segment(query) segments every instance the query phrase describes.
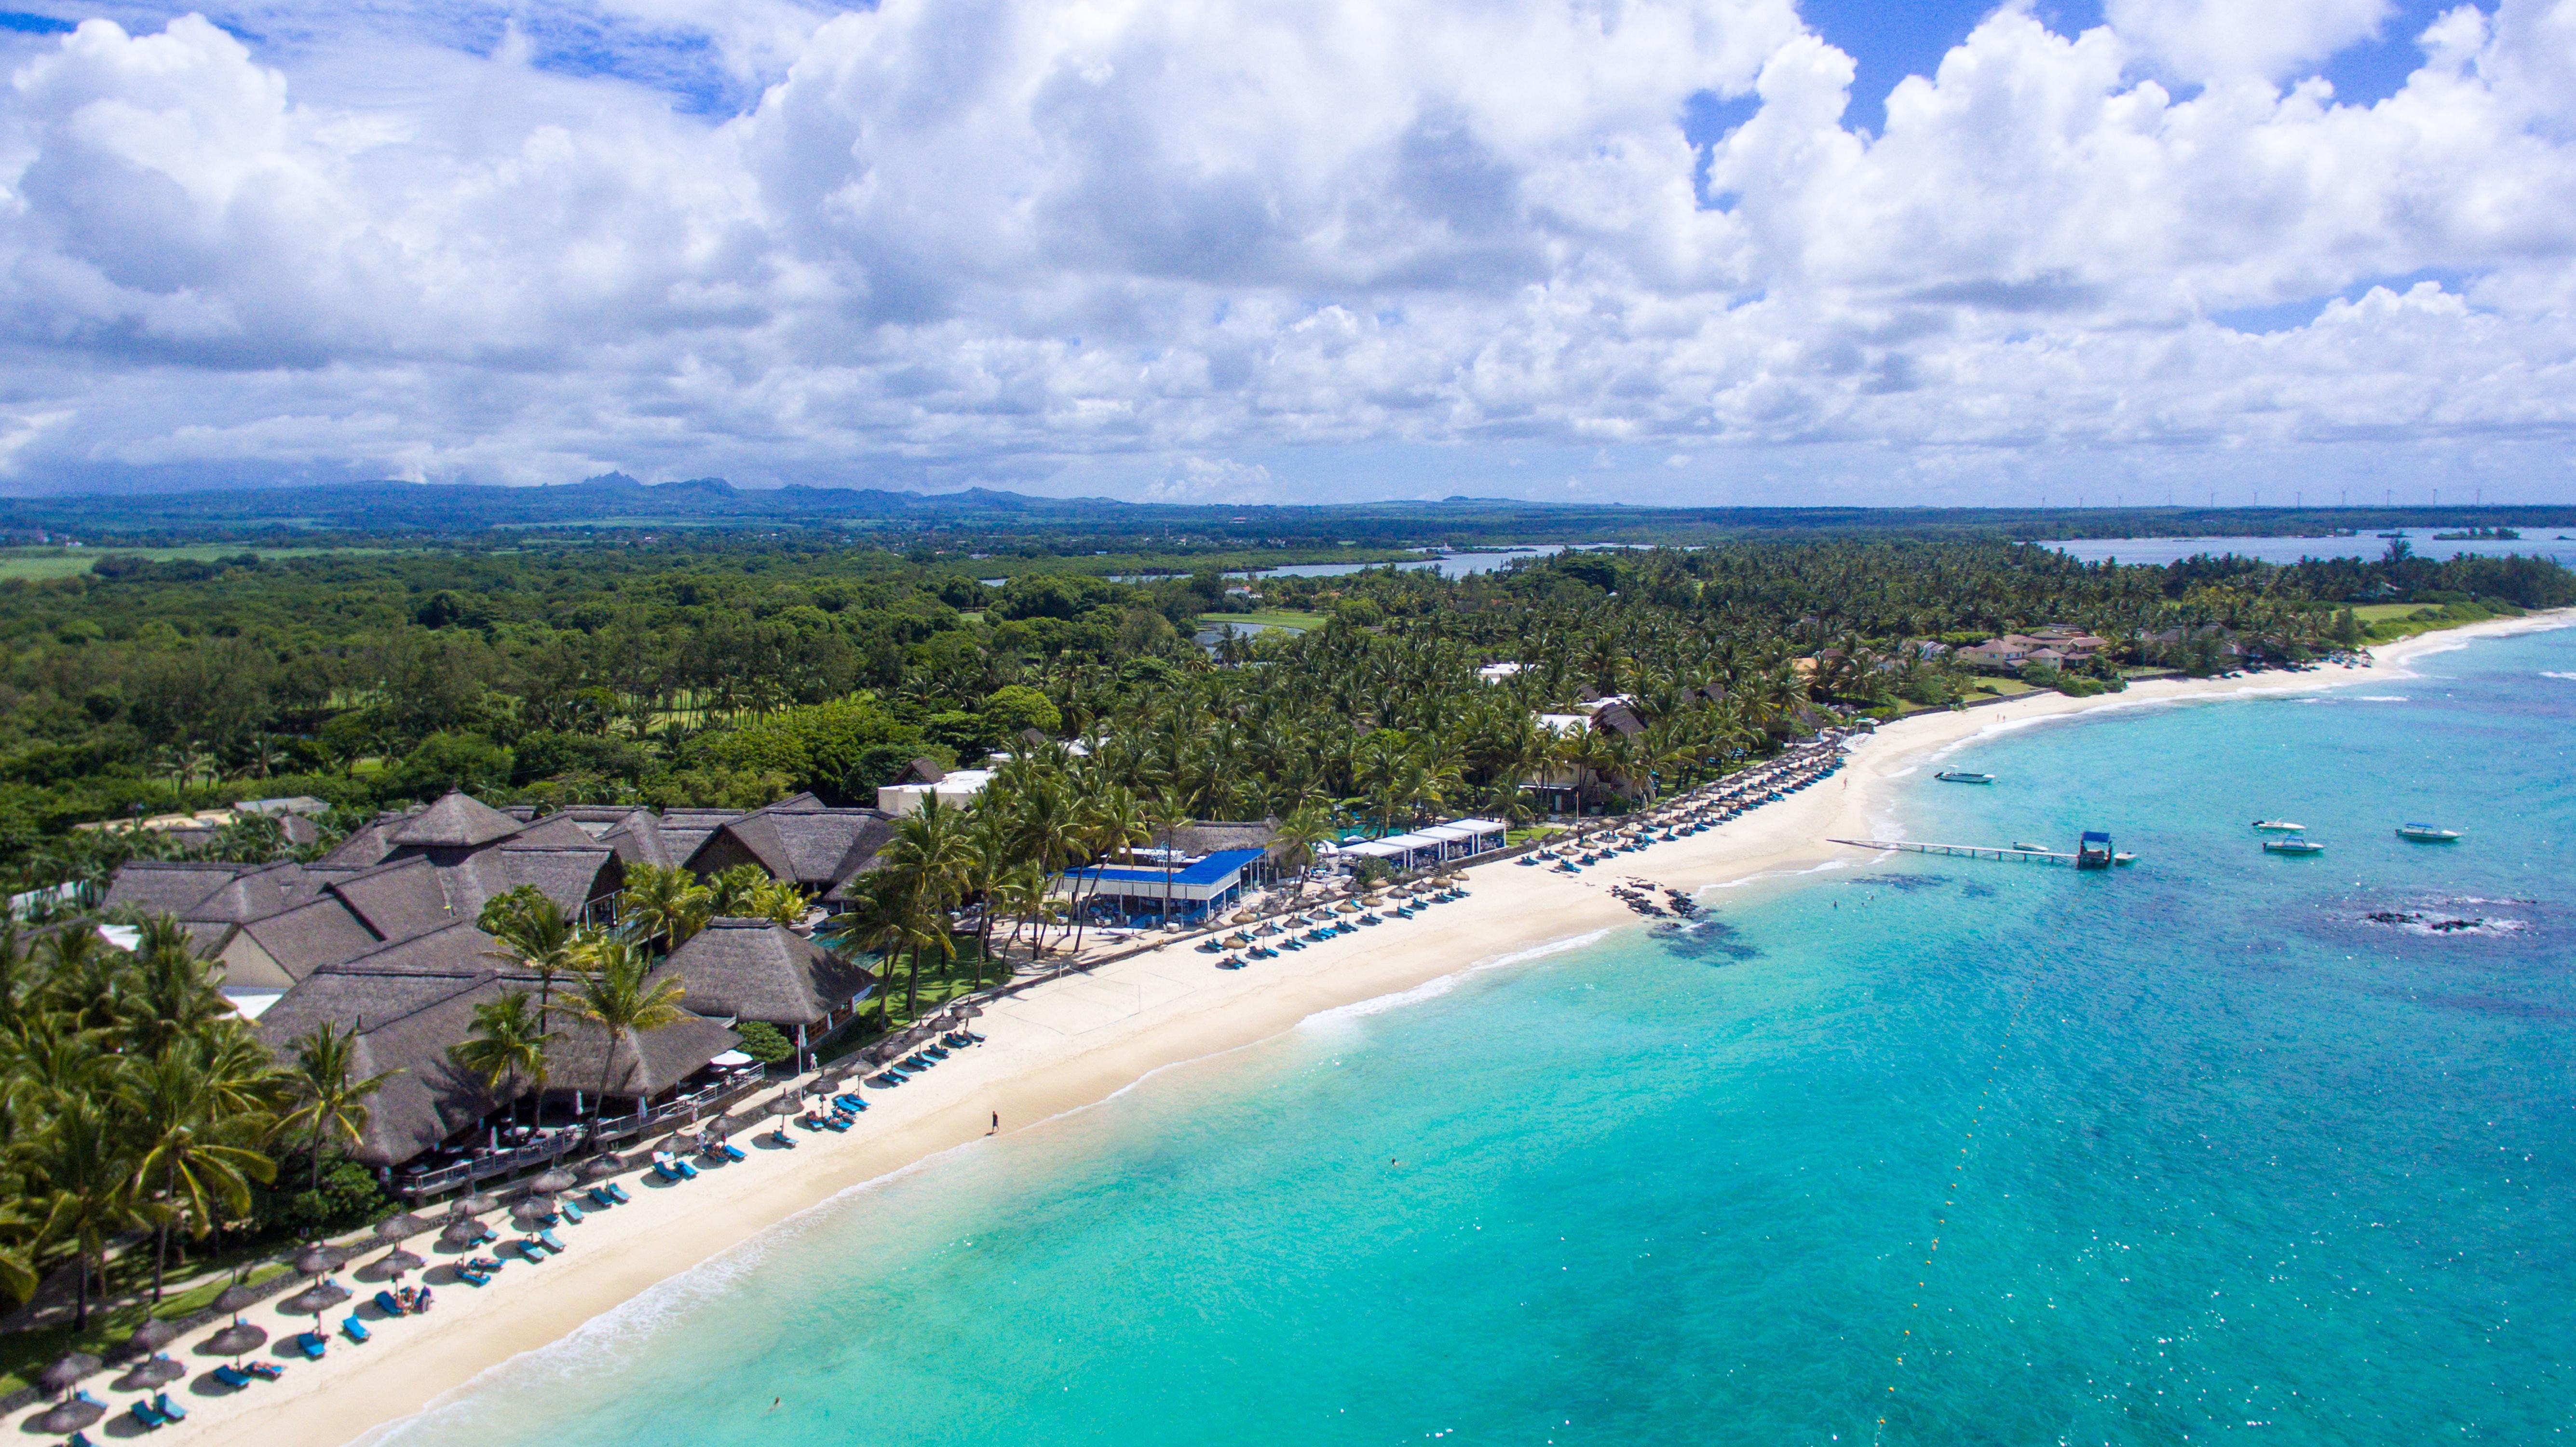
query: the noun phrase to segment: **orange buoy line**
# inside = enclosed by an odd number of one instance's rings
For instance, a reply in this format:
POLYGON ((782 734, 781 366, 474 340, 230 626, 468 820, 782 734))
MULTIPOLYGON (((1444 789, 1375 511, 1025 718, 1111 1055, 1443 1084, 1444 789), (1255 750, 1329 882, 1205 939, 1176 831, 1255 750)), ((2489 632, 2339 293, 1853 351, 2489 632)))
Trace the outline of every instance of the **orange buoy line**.
MULTIPOLYGON (((1978 1102, 1964 1133, 1958 1161, 1951 1170, 1955 1178, 1949 1185, 1949 1193, 1942 1203, 1943 1211, 1955 1205, 1963 1183, 1972 1147, 1964 1142, 1972 1142, 1988 1101, 1999 1082, 2004 1059, 2039 980, 2036 970, 2024 984, 2003 1029, 1978 1102)), ((1935 1215, 1935 1232, 1931 1237, 1923 1263, 1928 1272, 1916 1282, 1917 1293, 1925 1291, 1929 1272, 1940 1246, 1939 1228, 1946 1226, 1946 1215, 1935 1215)), ((1910 1326, 1905 1328, 1892 1365, 1900 1370, 1905 1364, 1908 1344, 1914 1333, 1910 1326)), ((1884 1415, 1878 1416, 1872 1442, 1881 1442, 1889 1419, 1884 1415)), ((1887 1386, 1887 1394, 1897 1394, 1899 1385, 1892 1381, 1887 1386)), ((1910 1302, 1910 1310, 1920 1312, 1921 1300, 1910 1302)))

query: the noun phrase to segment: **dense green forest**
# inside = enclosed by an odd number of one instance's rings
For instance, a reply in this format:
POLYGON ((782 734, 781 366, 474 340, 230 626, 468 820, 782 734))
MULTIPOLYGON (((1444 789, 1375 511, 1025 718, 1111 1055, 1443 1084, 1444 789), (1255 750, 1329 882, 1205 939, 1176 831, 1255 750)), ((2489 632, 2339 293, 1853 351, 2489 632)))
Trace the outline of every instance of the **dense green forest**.
POLYGON ((2402 558, 2280 566, 2204 557, 2165 567, 2086 565, 2026 544, 1858 537, 1572 554, 1457 580, 1390 568, 1328 578, 1263 577, 1255 602, 1213 570, 1130 586, 1069 569, 1026 572, 995 588, 935 552, 709 530, 648 543, 633 535, 494 551, 421 549, 169 560, 103 555, 88 575, 0 582, 0 862, 21 889, 97 873, 130 847, 72 824, 301 793, 356 811, 463 787, 493 800, 753 806, 797 789, 865 803, 914 756, 969 763, 1034 731, 1056 739, 1093 736, 1118 782, 1207 818, 1253 817, 1369 797, 1412 768, 1443 781, 1451 805, 1508 811, 1519 779, 1555 741, 1530 716, 1593 693, 1635 695, 1648 737, 1591 744, 1636 754, 1590 762, 1628 775, 1675 775, 1784 735, 1813 703, 1873 711, 1954 700, 1968 683, 1919 646, 2062 621, 2116 642, 2092 669, 2110 687, 2122 665, 2222 666, 2221 637, 2284 660, 2366 637, 2348 604, 2523 609, 2576 602, 2576 578, 2546 561, 2402 558), (1257 609, 1310 625, 1204 648, 1191 640, 1207 619, 1257 609), (1478 683, 1476 666, 1508 658, 1528 667, 1504 686, 1478 683))

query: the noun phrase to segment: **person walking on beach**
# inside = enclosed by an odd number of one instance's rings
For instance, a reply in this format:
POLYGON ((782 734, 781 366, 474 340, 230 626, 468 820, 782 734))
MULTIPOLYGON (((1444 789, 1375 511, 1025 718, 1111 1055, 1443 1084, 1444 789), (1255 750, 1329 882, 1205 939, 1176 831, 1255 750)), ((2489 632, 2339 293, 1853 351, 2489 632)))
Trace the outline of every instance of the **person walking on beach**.
POLYGON ((998 1112, 994 1111, 991 1117, 991 1124, 988 1130, 988 1136, 998 1134, 999 1124, 998 1112))

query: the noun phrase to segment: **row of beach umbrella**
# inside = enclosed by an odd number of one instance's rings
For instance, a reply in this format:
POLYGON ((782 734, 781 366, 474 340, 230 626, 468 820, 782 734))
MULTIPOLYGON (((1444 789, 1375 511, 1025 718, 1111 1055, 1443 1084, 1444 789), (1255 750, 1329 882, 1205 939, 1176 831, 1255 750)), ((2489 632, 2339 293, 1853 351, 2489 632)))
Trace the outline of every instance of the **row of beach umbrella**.
MULTIPOLYGON (((369 1243, 345 1247, 310 1243, 291 1264, 310 1284, 277 1302, 281 1312, 316 1317, 353 1297, 349 1288, 329 1278, 358 1254, 379 1245, 389 1249, 363 1270, 392 1277, 424 1268, 425 1260, 402 1243, 436 1228, 444 1245, 459 1248, 479 1239, 486 1228, 480 1218, 504 1206, 502 1197, 479 1191, 458 1199, 435 1220, 407 1211, 378 1222, 369 1243)), ((41 1433, 64 1435, 85 1430, 107 1410, 95 1401, 70 1395, 81 1381, 103 1369, 100 1357, 75 1351, 50 1364, 37 1380, 42 1390, 65 1398, 31 1423, 41 1433)), ((135 1329, 128 1344, 144 1354, 111 1383, 117 1391, 146 1391, 165 1387, 187 1375, 187 1368, 162 1351, 183 1333, 177 1323, 153 1316, 135 1329)), ((627 1164, 615 1153, 602 1153, 584 1162, 578 1171, 559 1166, 538 1175, 508 1210, 514 1221, 528 1227, 554 1213, 553 1197, 618 1174, 627 1164)), ((240 1315, 267 1298, 270 1292, 242 1280, 216 1296, 212 1309, 234 1319, 206 1340, 205 1351, 238 1358, 267 1343, 268 1331, 240 1315)), ((750 1123, 748 1116, 719 1115, 694 1128, 696 1140, 722 1139, 750 1123)), ((982 1012, 970 1003, 927 1022, 912 1032, 927 1037, 982 1012)), ((804 1090, 792 1090, 771 1099, 761 1113, 784 1117, 802 1111, 804 1090)), ((812 1089, 826 1092, 849 1080, 855 1066, 819 1075, 812 1089)))

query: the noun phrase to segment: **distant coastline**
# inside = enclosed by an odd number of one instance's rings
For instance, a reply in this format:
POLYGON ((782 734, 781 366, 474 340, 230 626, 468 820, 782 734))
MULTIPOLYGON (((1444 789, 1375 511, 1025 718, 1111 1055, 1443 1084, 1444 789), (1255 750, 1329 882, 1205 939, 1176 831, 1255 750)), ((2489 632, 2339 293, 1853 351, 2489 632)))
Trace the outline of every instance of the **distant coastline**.
MULTIPOLYGON (((991 1041, 904 1090, 877 1097, 864 1127, 848 1136, 803 1136, 798 1151, 769 1150, 683 1186, 637 1190, 637 1200, 567 1231, 569 1254, 543 1266, 513 1266, 482 1291, 443 1286, 431 1315, 386 1326, 369 1346, 337 1345, 322 1362, 292 1364, 282 1381, 224 1398, 190 1399, 191 1419, 158 1438, 256 1447, 332 1447, 385 1429, 507 1359, 555 1340, 653 1287, 851 1189, 984 1139, 992 1115, 1018 1130, 1107 1098, 1155 1070, 1272 1038, 1321 1012, 1352 1007, 1629 922, 1632 915, 1589 875, 1567 878, 1502 862, 1469 871, 1469 901, 1228 975, 1183 942, 1135 954, 999 1002, 977 1023, 991 1041)), ((2108 696, 2023 695, 1991 707, 1908 717, 1850 745, 1851 764, 1831 780, 1701 836, 1655 846, 1624 869, 1691 890, 1795 873, 1859 855, 1826 839, 1867 836, 1869 812, 1892 788, 1918 780, 1932 755, 1994 731, 2098 710, 2290 694, 2410 677, 2412 661, 2487 638, 2576 625, 2575 609, 2438 631, 2379 648, 2368 666, 2217 680, 2152 680, 2108 696)), ((169 1348, 181 1361, 204 1366, 199 1331, 169 1348)), ((263 1306, 252 1315, 273 1329, 283 1320, 263 1306)))

